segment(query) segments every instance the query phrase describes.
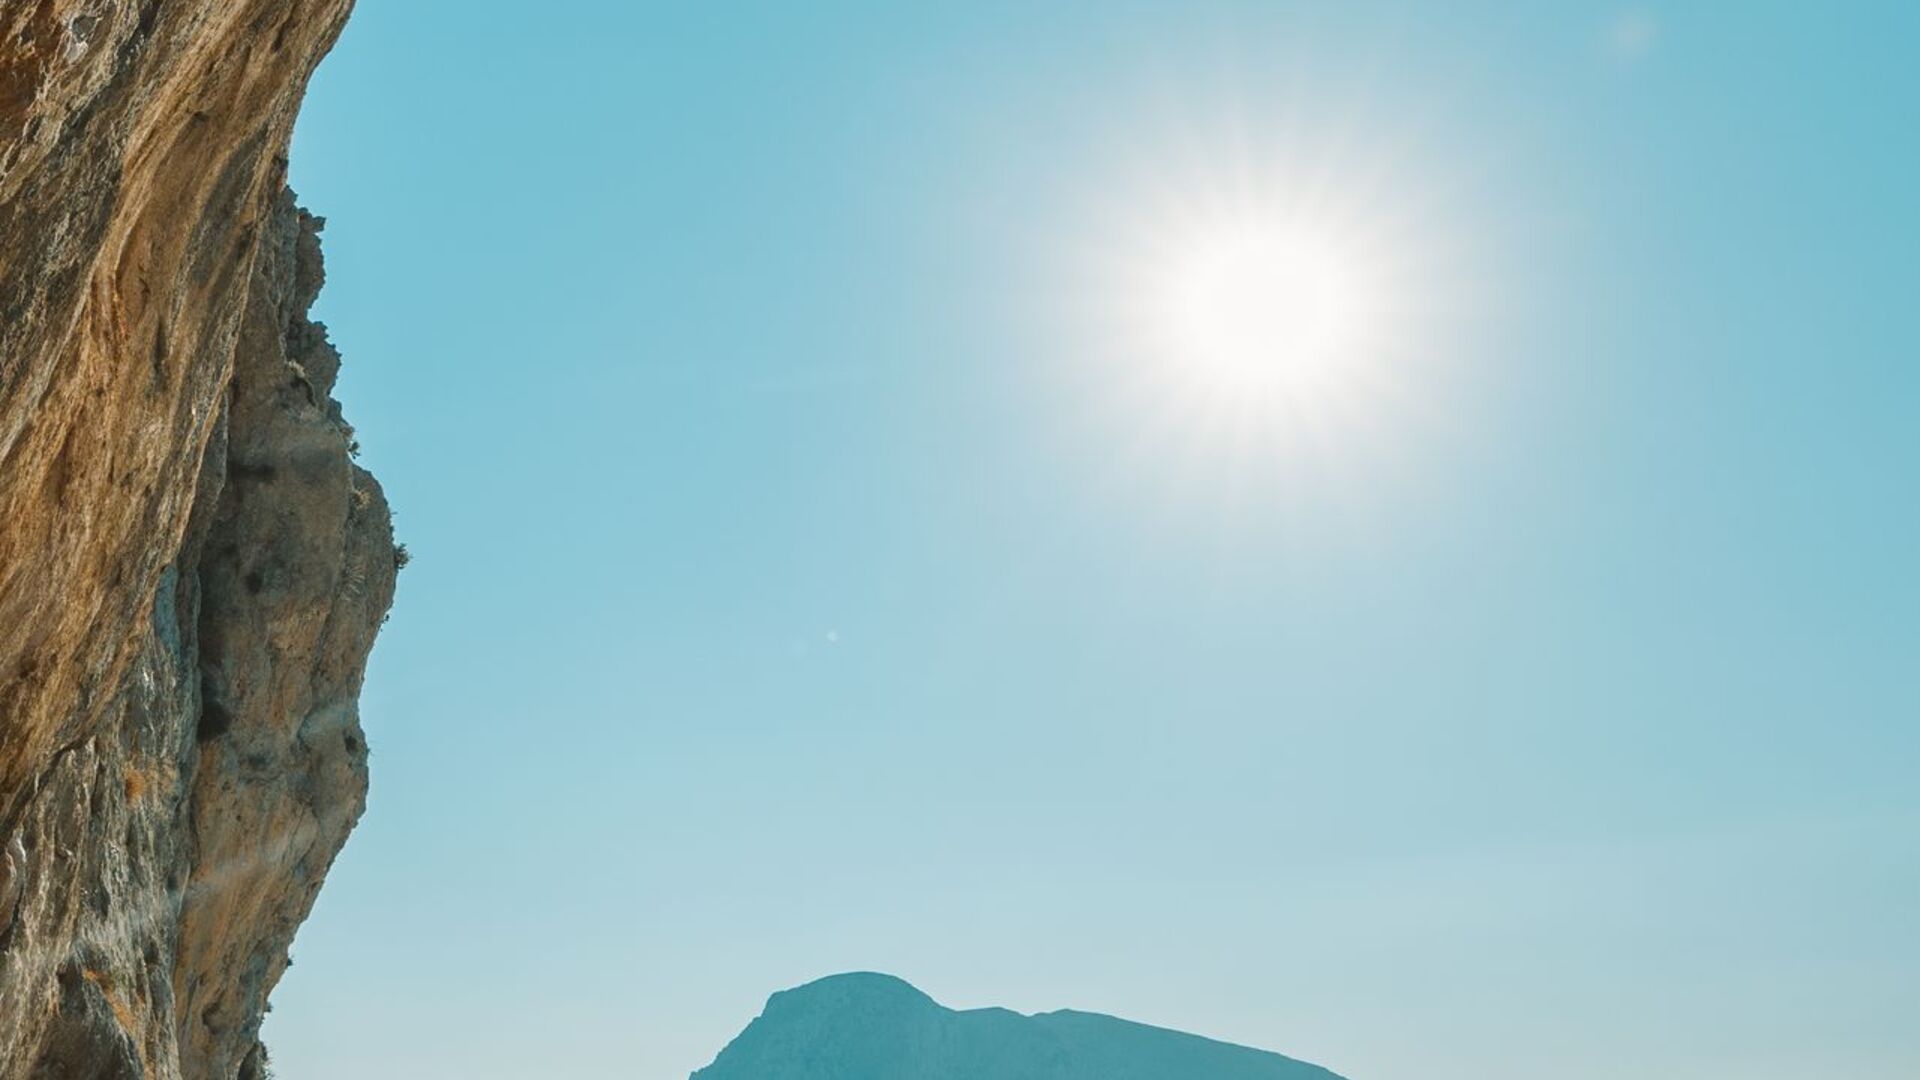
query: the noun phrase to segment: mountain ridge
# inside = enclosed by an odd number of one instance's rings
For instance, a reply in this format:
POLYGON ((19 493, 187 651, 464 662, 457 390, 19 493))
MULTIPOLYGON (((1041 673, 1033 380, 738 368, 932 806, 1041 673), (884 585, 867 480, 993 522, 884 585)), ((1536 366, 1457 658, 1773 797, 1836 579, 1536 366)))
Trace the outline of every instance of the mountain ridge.
POLYGON ((1275 1053, 1101 1014, 1068 1008, 1026 1015, 1005 1008, 949 1009, 901 978, 876 972, 847 972, 772 994, 763 1010, 707 1067, 694 1072, 689 1080, 1344 1080, 1330 1070, 1275 1053))

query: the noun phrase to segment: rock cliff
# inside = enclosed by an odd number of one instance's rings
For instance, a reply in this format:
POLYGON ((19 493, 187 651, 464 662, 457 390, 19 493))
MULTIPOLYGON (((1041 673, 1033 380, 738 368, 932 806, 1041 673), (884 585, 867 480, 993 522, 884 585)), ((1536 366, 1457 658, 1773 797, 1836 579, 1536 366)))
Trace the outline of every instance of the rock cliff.
POLYGON ((352 435, 330 395, 339 358, 306 311, 322 284, 317 220, 297 209, 285 185, 286 146, 306 80, 346 20, 352 0, 0 0, 0 1078, 230 1078, 262 1075, 259 1024, 295 931, 365 802, 367 753, 355 706, 367 653, 392 598, 397 552, 379 485, 352 461, 352 435))
POLYGON ((708 1067, 693 1074, 693 1080, 1341 1080, 1328 1070, 1279 1055, 1095 1014, 1067 1010, 1028 1016, 1001 1009, 956 1011, 944 1008, 905 982, 887 975, 856 973, 827 978, 771 997, 764 1011, 708 1067))

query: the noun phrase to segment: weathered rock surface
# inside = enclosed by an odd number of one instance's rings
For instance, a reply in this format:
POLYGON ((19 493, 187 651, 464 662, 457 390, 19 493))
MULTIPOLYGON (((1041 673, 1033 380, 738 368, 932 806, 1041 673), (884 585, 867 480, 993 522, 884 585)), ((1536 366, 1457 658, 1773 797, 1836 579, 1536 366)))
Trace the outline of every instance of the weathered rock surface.
POLYGON ((1325 1069, 1276 1054, 1099 1015, 1068 1010, 1028 1016, 1001 1009, 950 1011, 900 979, 878 973, 838 975, 773 995, 765 1009, 708 1067, 693 1074, 693 1080, 1341 1080, 1325 1069))
POLYGON ((344 23, 352 0, 0 0, 0 1078, 233 1078, 263 1071, 257 1029, 295 931, 365 802, 367 753, 355 708, 367 650, 391 600, 396 562, 387 507, 375 481, 351 461, 351 434, 330 395, 339 358, 305 313, 322 282, 316 220, 297 210, 284 182, 285 150, 304 84, 344 23))

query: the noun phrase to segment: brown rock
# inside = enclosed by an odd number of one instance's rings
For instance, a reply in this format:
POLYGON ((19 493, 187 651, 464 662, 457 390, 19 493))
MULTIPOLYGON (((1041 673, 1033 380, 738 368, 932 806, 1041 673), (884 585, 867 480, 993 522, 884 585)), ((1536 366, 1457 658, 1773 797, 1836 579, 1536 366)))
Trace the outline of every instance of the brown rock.
POLYGON ((367 650, 391 600, 396 559, 379 486, 350 460, 351 433, 329 395, 339 358, 304 313, 321 285, 318 221, 297 210, 284 186, 285 147, 305 81, 344 23, 351 0, 8 0, 0 4, 0 1077, 230 1077, 259 1074, 258 1025, 295 930, 364 804, 367 756, 355 705, 367 650))

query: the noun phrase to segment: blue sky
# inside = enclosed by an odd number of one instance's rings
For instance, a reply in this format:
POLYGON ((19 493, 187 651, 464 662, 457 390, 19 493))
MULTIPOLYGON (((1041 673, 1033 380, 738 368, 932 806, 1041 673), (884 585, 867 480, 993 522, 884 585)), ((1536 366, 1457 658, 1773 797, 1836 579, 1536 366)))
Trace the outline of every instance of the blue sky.
POLYGON ((1920 76, 1909 60, 1920 11, 1907 5, 1094 3, 578 5, 533 17, 525 4, 365 2, 314 85, 293 147, 293 184, 328 224, 324 317, 347 358, 340 393, 413 555, 363 700, 375 771, 370 808, 300 938, 266 1033, 283 1077, 680 1077, 706 1063, 775 990, 843 969, 891 971, 950 1005, 1100 1010, 1316 1059, 1360 1080, 1907 1079, 1920 1069, 1920 687, 1919 332, 1913 300, 1920 235, 1920 76), (1382 385, 1243 416, 1231 434, 1139 392, 1128 296, 1105 266, 1250 160, 1308 175, 1419 265, 1398 299, 1424 310, 1378 359, 1382 385))

